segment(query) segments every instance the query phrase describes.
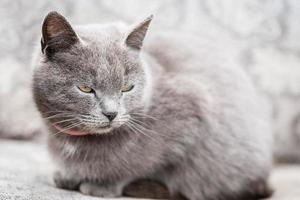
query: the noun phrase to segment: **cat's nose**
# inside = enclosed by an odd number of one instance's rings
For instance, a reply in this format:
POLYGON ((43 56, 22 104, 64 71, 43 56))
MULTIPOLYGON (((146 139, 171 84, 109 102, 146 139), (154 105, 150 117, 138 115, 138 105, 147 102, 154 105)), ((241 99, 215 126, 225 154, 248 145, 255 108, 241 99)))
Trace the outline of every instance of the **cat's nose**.
POLYGON ((117 117, 118 112, 102 112, 103 115, 107 117, 109 121, 113 121, 111 120, 115 119, 116 115, 117 117))

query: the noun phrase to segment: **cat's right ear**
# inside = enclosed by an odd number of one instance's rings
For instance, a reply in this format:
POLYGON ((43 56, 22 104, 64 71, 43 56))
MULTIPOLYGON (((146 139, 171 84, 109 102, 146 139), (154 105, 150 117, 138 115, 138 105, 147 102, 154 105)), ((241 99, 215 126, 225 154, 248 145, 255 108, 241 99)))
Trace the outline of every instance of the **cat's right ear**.
POLYGON ((150 15, 150 16, 140 23, 135 26, 130 32, 127 36, 125 41, 126 45, 127 46, 133 49, 138 51, 142 48, 144 39, 148 30, 150 24, 153 18, 153 15, 150 15))
POLYGON ((41 47, 42 53, 47 54, 45 55, 50 55, 60 51, 67 49, 72 45, 79 41, 78 37, 73 29, 69 23, 63 16, 58 13, 54 11, 51 11, 45 18, 42 27, 42 32, 41 47))

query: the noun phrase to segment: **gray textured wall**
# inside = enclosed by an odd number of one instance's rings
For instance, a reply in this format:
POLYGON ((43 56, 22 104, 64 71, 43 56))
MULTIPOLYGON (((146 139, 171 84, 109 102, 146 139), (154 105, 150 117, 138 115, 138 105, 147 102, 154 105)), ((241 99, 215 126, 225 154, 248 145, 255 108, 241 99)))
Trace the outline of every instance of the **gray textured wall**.
POLYGON ((236 62, 247 70, 259 88, 274 106, 274 129, 276 133, 276 141, 275 150, 280 156, 289 155, 300 160, 300 130, 300 17, 300 1, 296 0, 172 0, 105 0, 50 1, 18 0, 0 0, 0 127, 0 131, 18 135, 23 134, 31 134, 39 129, 39 121, 30 102, 29 84, 30 76, 30 60, 34 45, 39 43, 40 28, 44 15, 51 10, 56 10, 68 17, 73 24, 104 22, 115 20, 125 20, 129 23, 153 13, 155 18, 152 28, 185 30, 197 34, 202 37, 210 37, 212 41, 216 40, 238 55, 236 62))

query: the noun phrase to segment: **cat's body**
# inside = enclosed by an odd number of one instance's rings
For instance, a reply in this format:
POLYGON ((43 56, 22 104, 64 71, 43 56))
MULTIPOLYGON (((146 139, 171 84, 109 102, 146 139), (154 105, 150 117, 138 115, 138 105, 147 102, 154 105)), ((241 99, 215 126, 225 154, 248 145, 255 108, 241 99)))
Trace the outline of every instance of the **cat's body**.
MULTIPOLYGON (((185 41, 185 36, 165 34, 154 34, 149 37, 143 51, 139 53, 140 64, 130 64, 130 66, 143 68, 143 73, 136 77, 143 77, 144 85, 140 88, 140 94, 135 94, 139 100, 134 102, 133 97, 123 97, 133 102, 134 107, 128 111, 132 119, 131 123, 112 129, 108 133, 79 136, 72 136, 62 133, 49 136, 49 148, 54 158, 60 166, 60 171, 56 176, 56 182, 58 186, 70 189, 78 189, 84 193, 99 196, 121 196, 123 186, 132 181, 145 178, 157 180, 166 184, 174 199, 179 195, 191 200, 208 199, 254 199, 267 196, 267 182, 272 162, 271 137, 268 110, 256 93, 252 84, 242 70, 226 62, 214 62, 220 58, 217 50, 209 45, 210 41, 202 41, 198 38, 189 38, 190 43, 185 41)), ((47 87, 51 78, 44 79, 46 75, 55 77, 55 71, 43 70, 43 67, 48 68, 52 65, 59 69, 58 59, 62 63, 76 58, 64 53, 49 51, 48 60, 36 70, 34 85, 35 98, 40 111, 46 116, 48 111, 64 109, 61 105, 55 107, 55 102, 67 97, 62 96, 58 100, 54 96, 43 93, 43 88, 47 87)), ((114 49, 115 42, 125 33, 113 27, 108 27, 104 29, 99 25, 79 28, 76 32, 81 39, 82 45, 93 49, 93 45, 104 45, 105 52, 100 57, 106 57, 110 64, 119 62, 120 57, 124 56, 124 52, 114 49)), ((88 51, 84 55, 88 63, 95 63, 95 59, 100 59, 98 52, 88 51)), ((77 56, 83 52, 77 54, 78 47, 69 46, 71 53, 77 56)), ((65 107, 80 112, 79 108, 75 107, 68 102, 65 107)), ((136 40, 132 40, 128 45, 132 45, 139 51, 139 45, 136 46, 136 40)), ((53 122, 48 122, 50 130, 54 133, 58 131, 52 126, 53 122)), ((75 68, 67 73, 80 73, 75 68)), ((61 84, 66 78, 58 80, 56 84, 61 84)), ((100 70, 98 74, 92 76, 101 76, 104 72, 100 70)), ((63 69, 58 73, 65 73, 63 69)))

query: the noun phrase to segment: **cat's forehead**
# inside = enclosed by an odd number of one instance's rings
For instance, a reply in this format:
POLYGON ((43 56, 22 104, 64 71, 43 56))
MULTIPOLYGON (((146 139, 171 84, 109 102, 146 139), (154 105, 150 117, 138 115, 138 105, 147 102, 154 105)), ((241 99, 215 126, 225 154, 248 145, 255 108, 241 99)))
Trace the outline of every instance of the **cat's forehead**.
POLYGON ((79 30, 78 35, 80 38, 79 42, 66 51, 61 53, 58 53, 54 61, 59 63, 59 66, 75 68, 74 74, 80 74, 81 77, 97 81, 97 83, 101 83, 101 85, 108 83, 116 85, 120 85, 124 77, 130 71, 135 71, 132 69, 138 69, 138 64, 139 60, 128 51, 122 43, 124 39, 124 35, 118 29, 111 27, 105 28, 100 28, 97 26, 93 28, 89 26, 79 30))
POLYGON ((114 42, 107 41, 104 43, 94 42, 84 46, 79 49, 78 62, 83 69, 82 70, 91 72, 88 74, 92 75, 95 80, 99 83, 101 82, 102 85, 106 83, 112 84, 116 84, 116 85, 120 84, 122 80, 126 70, 126 59, 125 52, 114 42))
POLYGON ((95 66, 100 71, 112 71, 115 73, 125 73, 129 71, 133 71, 139 64, 139 60, 137 56, 123 44, 124 42, 123 34, 116 29, 112 29, 109 31, 105 31, 102 33, 96 31, 89 34, 84 34, 82 37, 82 41, 78 45, 78 49, 79 57, 83 63, 84 62, 91 67, 95 66))
POLYGON ((80 29, 79 36, 81 39, 78 45, 79 51, 86 59, 92 62, 104 62, 112 66, 117 66, 121 63, 126 59, 126 52, 121 44, 122 38, 122 34, 116 27, 112 26, 105 27, 99 26, 95 26, 90 25, 85 27, 84 29, 80 29))
POLYGON ((126 51, 124 51, 118 43, 117 41, 105 41, 101 42, 97 41, 93 41, 93 42, 83 46, 81 49, 81 53, 83 54, 81 58, 81 62, 85 62, 88 66, 86 67, 91 68, 95 68, 97 72, 97 74, 106 74, 112 76, 119 76, 123 74, 126 70, 127 66, 126 65, 127 61, 126 51))

